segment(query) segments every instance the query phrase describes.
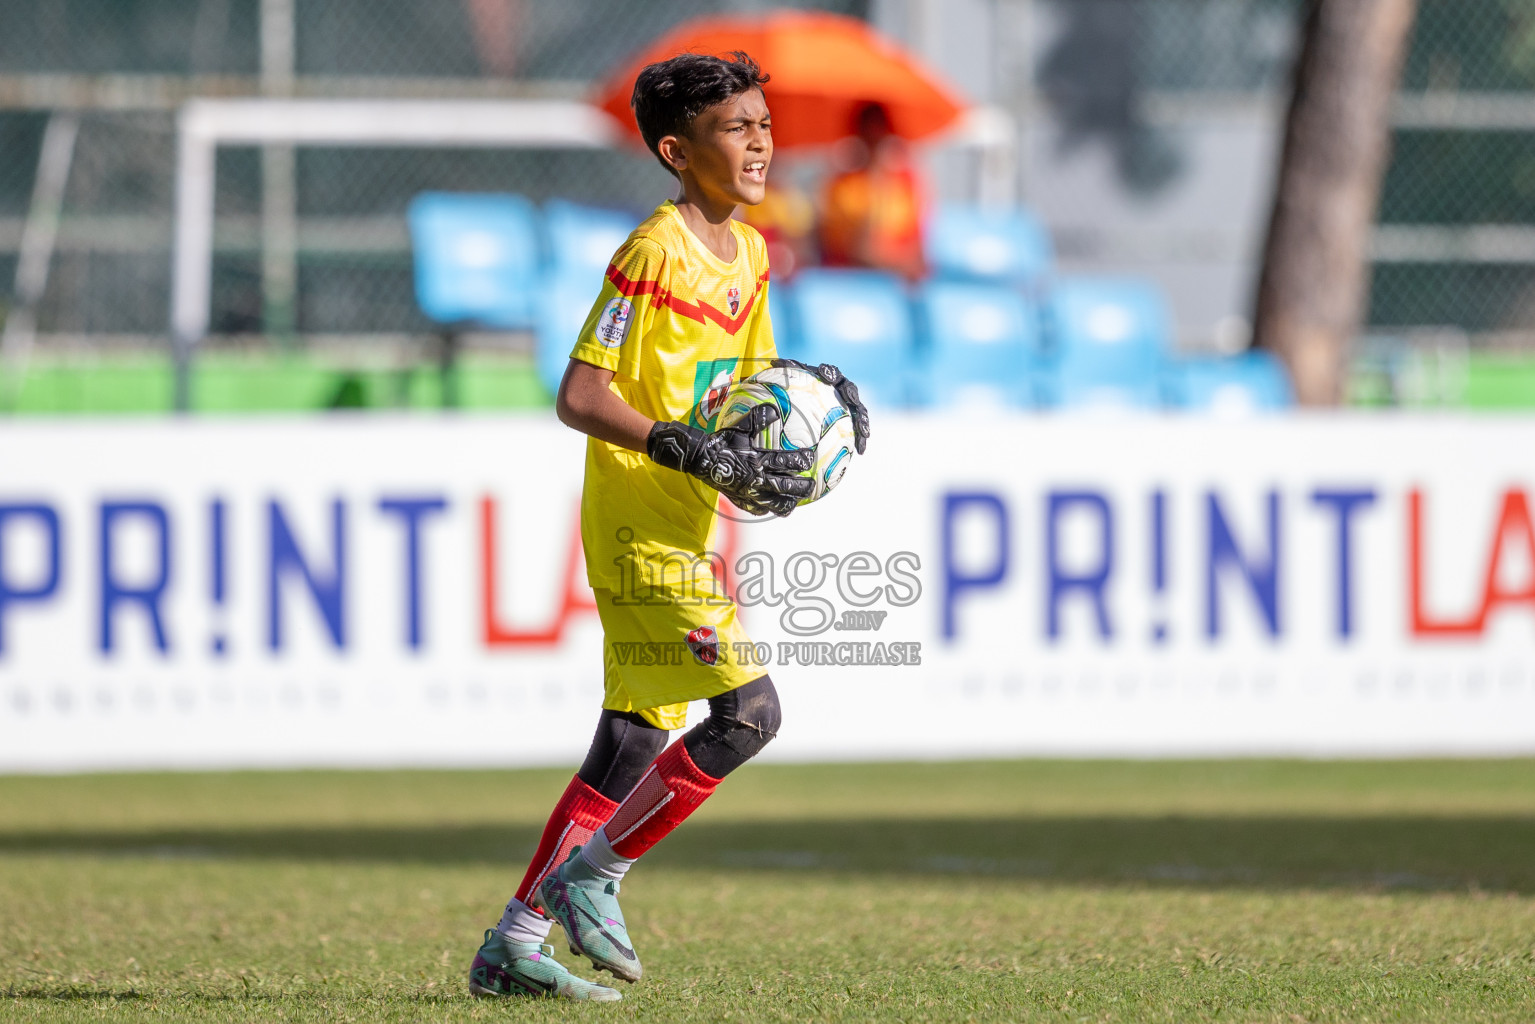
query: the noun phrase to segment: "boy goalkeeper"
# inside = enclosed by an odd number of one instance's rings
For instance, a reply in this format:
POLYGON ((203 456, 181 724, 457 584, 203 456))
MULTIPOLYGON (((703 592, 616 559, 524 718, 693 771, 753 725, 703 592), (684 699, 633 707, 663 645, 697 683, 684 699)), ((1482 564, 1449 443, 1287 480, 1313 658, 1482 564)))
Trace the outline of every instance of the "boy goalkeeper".
MULTIPOLYGON (((779 413, 773 406, 759 406, 737 426, 710 434, 682 420, 706 397, 715 401, 732 382, 778 361, 767 309, 768 266, 763 238, 731 217, 738 205, 761 203, 773 147, 761 70, 745 53, 728 59, 689 53, 643 69, 631 102, 644 141, 680 184, 681 198, 663 203, 620 247, 572 354, 556 403, 561 421, 589 435, 581 516, 585 558, 604 630, 604 703, 587 759, 554 808, 524 879, 472 962, 469 989, 478 995, 540 995, 611 1001, 621 994, 570 974, 543 943, 557 921, 574 952, 625 981, 638 981, 642 970, 617 902, 620 882, 633 862, 696 809, 723 778, 758 752, 777 732, 781 714, 770 677, 733 657, 748 639, 707 560, 718 492, 746 511, 787 516, 809 491, 810 452, 769 452, 750 442, 779 413), (685 725, 687 702, 707 698, 710 715, 668 748, 668 733, 685 725), (688 647, 682 658, 619 658, 639 645, 688 647)), ((854 387, 832 366, 808 368, 835 389, 851 412, 860 454, 868 435, 867 415, 854 387)))

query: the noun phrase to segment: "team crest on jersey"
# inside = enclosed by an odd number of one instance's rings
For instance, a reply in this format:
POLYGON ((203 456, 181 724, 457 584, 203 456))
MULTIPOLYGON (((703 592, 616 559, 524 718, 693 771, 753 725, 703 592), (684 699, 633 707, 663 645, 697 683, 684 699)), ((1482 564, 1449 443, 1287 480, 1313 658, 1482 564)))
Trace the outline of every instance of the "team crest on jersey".
POLYGON ((740 289, 737 287, 730 287, 727 292, 727 299, 731 315, 733 316, 737 315, 740 305, 740 289))
POLYGON ((719 658, 719 644, 716 630, 712 626, 704 625, 695 628, 686 634, 686 642, 696 659, 701 663, 708 666, 717 665, 719 658))
POLYGON ((604 347, 612 348, 621 345, 626 338, 633 312, 633 306, 630 300, 621 296, 617 296, 610 300, 599 318, 595 331, 596 337, 604 347))

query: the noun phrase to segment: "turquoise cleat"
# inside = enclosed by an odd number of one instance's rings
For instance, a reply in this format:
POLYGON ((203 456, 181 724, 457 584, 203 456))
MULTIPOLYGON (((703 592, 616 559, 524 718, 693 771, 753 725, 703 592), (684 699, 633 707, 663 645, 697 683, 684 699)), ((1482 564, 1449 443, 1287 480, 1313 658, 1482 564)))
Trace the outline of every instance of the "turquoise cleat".
POLYGON ((621 980, 633 983, 641 978, 642 966, 633 948, 617 899, 619 884, 594 872, 580 855, 581 847, 575 847, 561 867, 548 874, 536 891, 536 906, 564 929, 572 952, 589 959, 596 969, 608 971, 621 980))
POLYGON ((589 982, 575 976, 555 960, 552 946, 510 941, 493 929, 487 931, 470 969, 469 988, 473 996, 521 996, 598 1001, 618 1001, 623 997, 617 990, 589 982))

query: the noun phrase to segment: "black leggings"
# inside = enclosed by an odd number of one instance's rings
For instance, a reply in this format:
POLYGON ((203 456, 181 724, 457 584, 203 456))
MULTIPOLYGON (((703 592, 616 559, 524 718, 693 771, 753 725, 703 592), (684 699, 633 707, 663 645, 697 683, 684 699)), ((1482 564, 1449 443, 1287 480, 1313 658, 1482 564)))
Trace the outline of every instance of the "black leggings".
MULTIPOLYGON (((750 759, 775 737, 781 722, 781 711, 776 690, 766 674, 733 690, 709 699, 710 715, 682 737, 688 754, 700 771, 714 778, 723 778, 750 759)), ((669 732, 656 727, 634 712, 621 712, 604 709, 589 751, 576 775, 609 800, 621 801, 635 786, 652 761, 665 748, 669 732)))

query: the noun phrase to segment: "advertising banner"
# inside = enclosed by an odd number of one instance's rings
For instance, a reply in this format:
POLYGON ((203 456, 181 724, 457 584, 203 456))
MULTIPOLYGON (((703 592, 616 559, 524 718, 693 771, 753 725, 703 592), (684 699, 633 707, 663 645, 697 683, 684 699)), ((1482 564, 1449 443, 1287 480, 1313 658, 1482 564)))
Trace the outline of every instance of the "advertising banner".
MULTIPOLYGON (((877 415, 873 443, 830 496, 782 521, 725 516, 714 557, 754 642, 726 655, 762 665, 783 694, 785 727, 765 756, 798 760, 1051 755, 1461 755, 1535 752, 1535 463, 1535 420, 1345 415, 1249 419, 993 415, 877 415)), ((586 747, 602 700, 602 633, 585 573, 578 524, 584 440, 549 417, 370 418, 24 422, 0 432, 0 771, 203 766, 575 764, 586 747)), ((674 644, 618 652, 637 659, 696 658, 698 645, 679 635, 674 644)))

